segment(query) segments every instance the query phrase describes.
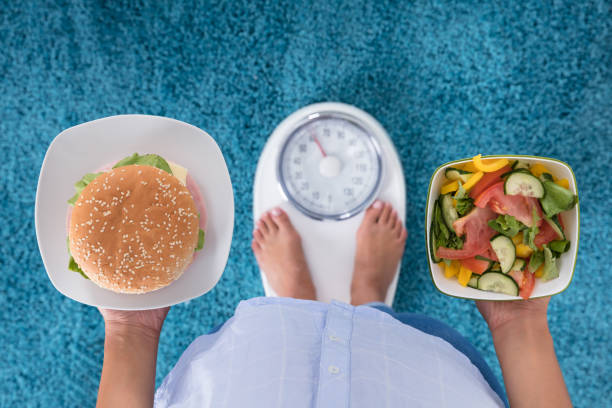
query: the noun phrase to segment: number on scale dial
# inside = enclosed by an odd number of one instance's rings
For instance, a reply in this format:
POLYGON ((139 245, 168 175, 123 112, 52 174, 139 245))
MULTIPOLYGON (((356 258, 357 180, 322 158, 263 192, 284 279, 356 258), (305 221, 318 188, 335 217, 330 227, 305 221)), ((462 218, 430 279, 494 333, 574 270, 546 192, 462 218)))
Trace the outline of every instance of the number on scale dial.
POLYGON ((321 116, 302 125, 289 136, 282 151, 279 165, 281 183, 289 199, 303 211, 318 218, 345 218, 362 209, 365 204, 377 190, 381 174, 381 159, 376 143, 370 135, 358 124, 342 117, 321 116))

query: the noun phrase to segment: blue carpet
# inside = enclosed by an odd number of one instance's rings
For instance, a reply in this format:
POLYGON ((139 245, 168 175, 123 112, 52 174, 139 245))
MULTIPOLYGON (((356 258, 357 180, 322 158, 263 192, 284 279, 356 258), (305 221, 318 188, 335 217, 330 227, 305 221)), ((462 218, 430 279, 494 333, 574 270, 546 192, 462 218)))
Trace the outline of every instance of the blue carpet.
POLYGON ((474 342, 501 378, 489 333, 472 302, 443 297, 432 286, 426 264, 423 218, 426 190, 431 173, 440 163, 480 152, 487 154, 513 153, 551 156, 568 162, 576 172, 581 199, 582 231, 576 275, 569 289, 551 301, 549 317, 557 352, 574 404, 581 407, 602 407, 612 401, 610 343, 610 263, 612 227, 610 184, 612 153, 612 15, 608 1, 503 2, 373 1, 231 1, 210 2, 78 1, 23 1, 0 4, 0 212, 0 406, 94 406, 103 353, 103 324, 97 310, 64 298, 52 286, 45 273, 35 239, 33 212, 37 178, 47 146, 61 130, 85 121, 121 113, 143 113, 173 117, 207 130, 219 143, 231 172, 236 200, 236 227, 227 269, 216 289, 203 297, 172 308, 163 331, 159 353, 157 383, 164 377, 193 338, 229 317, 239 300, 263 294, 256 264, 250 252, 252 185, 257 157, 271 131, 287 115, 308 103, 331 100, 353 104, 372 113, 387 128, 399 151, 406 174, 409 239, 395 304, 397 311, 421 311, 449 323, 474 342))

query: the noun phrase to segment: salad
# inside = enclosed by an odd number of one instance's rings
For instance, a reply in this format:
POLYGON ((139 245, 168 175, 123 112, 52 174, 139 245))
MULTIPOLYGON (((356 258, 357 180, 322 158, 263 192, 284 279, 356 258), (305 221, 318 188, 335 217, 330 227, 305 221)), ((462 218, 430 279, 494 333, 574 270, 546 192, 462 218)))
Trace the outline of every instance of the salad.
POLYGON ((504 158, 496 159, 483 159, 479 153, 469 162, 445 169, 445 181, 435 202, 430 230, 430 251, 433 261, 441 267, 446 278, 457 279, 459 284, 481 290, 503 293, 528 299, 533 291, 536 279, 546 281, 558 278, 557 260, 571 245, 564 232, 563 213, 573 208, 577 201, 577 196, 570 191, 568 179, 556 179, 543 164, 529 164, 520 160, 512 161, 504 158))

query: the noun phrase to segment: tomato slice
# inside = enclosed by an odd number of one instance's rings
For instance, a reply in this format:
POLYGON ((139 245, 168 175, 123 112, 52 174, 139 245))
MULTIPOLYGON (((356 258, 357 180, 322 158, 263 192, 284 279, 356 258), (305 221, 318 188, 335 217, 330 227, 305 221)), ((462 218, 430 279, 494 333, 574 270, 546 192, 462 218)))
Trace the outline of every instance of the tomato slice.
POLYGON ((548 222, 543 222, 539 227, 539 233, 535 237, 534 242, 537 247, 540 248, 545 244, 547 244, 551 241, 556 240, 554 239, 559 239, 557 233, 548 222))
POLYGON ((474 273, 480 275, 487 270, 489 266, 489 262, 472 257, 472 258, 461 259, 460 262, 462 266, 470 270, 474 273))
POLYGON ((469 196, 474 199, 478 197, 481 193, 489 187, 497 182, 502 181, 501 175, 512 170, 510 166, 505 166, 495 172, 485 173, 481 180, 469 191, 469 196))
MULTIPOLYGON (((483 208, 488 205, 494 212, 501 214, 507 214, 513 216, 527 226, 533 226, 533 217, 532 212, 535 207, 541 219, 541 209, 538 200, 531 197, 525 197, 521 195, 506 195, 504 192, 504 182, 502 181, 490 186, 475 199, 474 204, 478 207, 483 208)), ((540 224, 541 220, 537 223, 540 224)))
POLYGON ((535 278, 534 274, 524 270, 523 273, 523 284, 521 288, 520 286, 519 292, 519 296, 525 299, 529 299, 533 291, 535 284, 535 278))
POLYGON ((516 282, 519 287, 519 296, 525 299, 529 299, 533 291, 535 284, 535 275, 525 270, 515 270, 508 273, 516 282))
POLYGON ((483 256, 489 259, 491 259, 497 262, 499 262, 499 260, 495 252, 489 243, 489 246, 485 252, 486 253, 480 254, 483 256))
POLYGON ((504 194, 504 183, 505 182, 501 181, 492 185, 491 185, 475 198, 474 203, 477 207, 483 208, 488 205, 492 198, 499 196, 500 194, 504 194))
POLYGON ((488 226, 488 221, 496 217, 496 214, 488 208, 480 208, 476 207, 465 216, 460 218, 453 223, 453 227, 459 236, 466 236, 463 248, 459 250, 443 247, 439 247, 436 252, 437 257, 447 259, 464 259, 473 257, 484 252, 490 246, 489 239, 497 233, 488 226))

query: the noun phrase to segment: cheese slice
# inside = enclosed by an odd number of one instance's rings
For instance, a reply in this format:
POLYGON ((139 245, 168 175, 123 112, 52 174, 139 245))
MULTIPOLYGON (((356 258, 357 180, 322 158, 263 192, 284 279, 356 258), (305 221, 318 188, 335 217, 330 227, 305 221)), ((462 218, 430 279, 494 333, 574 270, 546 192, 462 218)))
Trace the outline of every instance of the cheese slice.
POLYGON ((186 185, 186 183, 187 169, 175 163, 168 161, 171 170, 173 175, 184 185, 186 185))

